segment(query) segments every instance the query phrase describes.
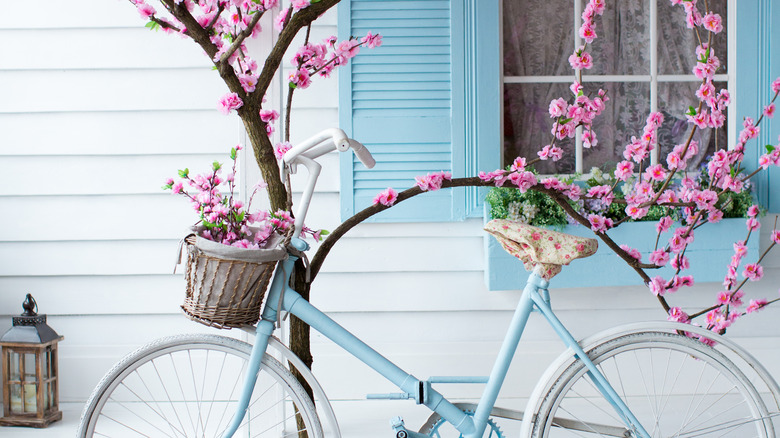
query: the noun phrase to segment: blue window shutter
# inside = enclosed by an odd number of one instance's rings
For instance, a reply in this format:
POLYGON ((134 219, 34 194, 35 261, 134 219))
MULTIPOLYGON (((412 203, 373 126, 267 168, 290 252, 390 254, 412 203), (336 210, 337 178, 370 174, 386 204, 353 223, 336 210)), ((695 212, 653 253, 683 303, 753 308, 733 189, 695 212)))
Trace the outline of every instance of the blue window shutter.
MULTIPOLYGON (((740 120, 745 116, 757 119, 765 105, 769 103, 771 90, 770 83, 780 75, 780 59, 776 55, 780 49, 780 5, 771 0, 742 0, 737 3, 737 66, 731 66, 735 71, 737 82, 737 102, 735 114, 740 120)), ((763 171, 754 177, 755 190, 759 203, 775 213, 780 212, 780 169, 771 166, 768 171, 763 171)), ((771 144, 776 145, 780 128, 774 120, 764 119, 758 139, 751 141, 746 148, 745 165, 748 172, 758 168, 758 157, 765 152, 764 145, 771 144)), ((737 129, 741 129, 741 123, 737 122, 737 129)))
MULTIPOLYGON (((463 54, 457 58, 462 60, 463 78, 462 83, 463 97, 454 101, 462 105, 463 118, 462 130, 456 134, 464 137, 464 166, 466 176, 476 176, 481 171, 493 171, 501 166, 502 85, 501 26, 500 1, 460 0, 463 10, 461 23, 453 22, 453 35, 463 35, 463 54)), ((481 217, 484 211, 483 206, 484 198, 489 188, 465 188, 465 210, 468 217, 481 217)))
MULTIPOLYGON (((452 9, 449 1, 430 0, 419 1, 345 0, 339 6, 339 38, 362 37, 369 31, 383 35, 383 46, 371 50, 365 49, 339 72, 340 99, 339 104, 340 124, 352 137, 366 145, 375 157, 377 163, 374 169, 367 169, 351 154, 341 154, 341 212, 344 219, 370 205, 376 194, 390 186, 399 192, 414 185, 416 176, 439 171, 451 171, 454 177, 463 176, 462 157, 463 153, 462 138, 453 138, 453 77, 459 74, 453 71, 452 9)), ((428 221, 444 221, 464 218, 464 191, 447 189, 428 193, 410 199, 372 218, 376 222, 428 221)))

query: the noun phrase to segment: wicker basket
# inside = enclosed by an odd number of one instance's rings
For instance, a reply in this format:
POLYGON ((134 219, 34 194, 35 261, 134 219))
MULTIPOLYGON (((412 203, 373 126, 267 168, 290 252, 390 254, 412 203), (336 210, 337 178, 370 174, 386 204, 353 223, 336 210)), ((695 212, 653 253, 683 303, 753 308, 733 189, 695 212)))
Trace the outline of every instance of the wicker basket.
POLYGON ((260 318, 264 296, 277 262, 287 254, 284 248, 274 244, 270 245, 273 249, 248 250, 226 246, 192 235, 184 239, 187 247, 186 280, 186 296, 182 308, 189 318, 208 326, 227 329, 255 324, 260 318))

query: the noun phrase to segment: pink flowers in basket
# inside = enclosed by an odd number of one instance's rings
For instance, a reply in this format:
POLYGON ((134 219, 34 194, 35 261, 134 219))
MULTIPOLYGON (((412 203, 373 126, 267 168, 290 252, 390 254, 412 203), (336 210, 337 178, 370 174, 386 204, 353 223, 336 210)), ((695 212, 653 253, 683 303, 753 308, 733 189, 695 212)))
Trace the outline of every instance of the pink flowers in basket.
POLYGON ((240 145, 231 149, 230 157, 233 162, 230 172, 222 176, 223 167, 221 163, 215 161, 210 172, 193 176, 189 175, 189 169, 179 170, 180 180, 168 179, 162 189, 170 190, 175 194, 181 194, 190 199, 193 207, 200 217, 199 225, 203 227, 200 236, 209 240, 231 246, 259 250, 274 233, 283 233, 290 229, 294 222, 290 214, 282 210, 272 212, 261 211, 250 213, 250 207, 257 190, 266 187, 263 182, 257 184, 247 204, 234 198, 237 152, 241 149, 240 145), (227 193, 222 193, 225 187, 227 193))

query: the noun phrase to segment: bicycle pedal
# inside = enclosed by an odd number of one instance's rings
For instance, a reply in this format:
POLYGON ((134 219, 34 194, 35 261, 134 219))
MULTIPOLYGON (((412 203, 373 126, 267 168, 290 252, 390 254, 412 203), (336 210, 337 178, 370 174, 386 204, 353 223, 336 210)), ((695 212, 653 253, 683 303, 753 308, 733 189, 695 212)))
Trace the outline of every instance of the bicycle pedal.
POLYGON ((390 421, 391 426, 395 432, 396 438, 431 438, 427 435, 421 434, 417 432, 407 430, 404 424, 404 420, 399 416, 393 417, 390 421))

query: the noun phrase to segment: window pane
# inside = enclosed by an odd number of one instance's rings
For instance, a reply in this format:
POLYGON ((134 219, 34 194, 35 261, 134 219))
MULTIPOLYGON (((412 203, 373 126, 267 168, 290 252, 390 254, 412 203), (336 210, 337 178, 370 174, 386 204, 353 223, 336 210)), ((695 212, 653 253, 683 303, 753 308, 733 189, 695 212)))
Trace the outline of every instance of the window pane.
MULTIPOLYGON (((597 38, 592 44, 589 50, 593 57, 594 63, 593 67, 582 73, 590 75, 650 75, 649 30, 649 2, 645 0, 629 0, 617 2, 606 2, 606 7, 603 15, 597 18, 595 27, 597 38)), ((578 26, 582 23, 580 19, 578 26)))
MULTIPOLYGON (((537 153, 544 145, 549 144, 553 138, 551 131, 554 122, 549 115, 548 109, 550 101, 559 97, 569 98, 571 94, 568 88, 568 84, 557 83, 553 84, 506 84, 504 91, 504 166, 511 164, 516 157, 523 156, 530 160, 537 157, 537 153)), ((563 160, 554 163, 550 161, 539 162, 535 166, 538 171, 545 174, 574 172, 574 155, 570 152, 574 144, 573 139, 567 139, 558 144, 567 151, 563 160)))
POLYGON ((607 91, 610 100, 606 103, 606 107, 602 113, 594 119, 593 128, 598 140, 597 145, 588 149, 583 149, 583 170, 588 173, 592 167, 598 167, 604 170, 613 170, 618 162, 624 160, 623 153, 632 136, 640 137, 650 111, 650 85, 646 83, 633 82, 633 83, 586 83, 586 93, 600 88, 607 91))
MULTIPOLYGON (((685 114, 689 106, 696 103, 695 91, 699 88, 700 83, 687 82, 685 83, 660 83, 658 88, 659 96, 659 108, 663 108, 664 122, 659 131, 659 144, 661 152, 659 161, 666 166, 666 155, 677 145, 685 142, 690 134, 692 125, 688 123, 685 114)), ((707 156, 712 155, 716 149, 723 149, 728 148, 726 123, 723 128, 717 130, 709 129, 703 130, 697 129, 693 139, 699 143, 699 152, 695 158, 689 160, 687 170, 697 170, 707 156)), ((726 83, 714 82, 717 91, 726 88, 726 83)))
POLYGON ((574 49, 573 30, 572 26, 574 21, 573 2, 569 0, 551 2, 506 0, 503 4, 503 30, 504 76, 573 75, 567 59, 574 49))
MULTIPOLYGON (((696 62, 695 57, 695 49, 699 43, 695 33, 686 27, 685 12, 681 6, 672 6, 669 2, 660 1, 658 5, 658 18, 657 25, 659 41, 658 48, 658 69, 660 75, 685 74, 690 74, 696 62)), ((710 1, 708 3, 711 10, 722 17, 723 31, 713 36, 713 50, 720 61, 721 67, 716 73, 720 74, 727 73, 727 28, 726 24, 727 12, 727 2, 720 2, 710 1)), ((703 39, 709 33, 701 31, 703 39)))

